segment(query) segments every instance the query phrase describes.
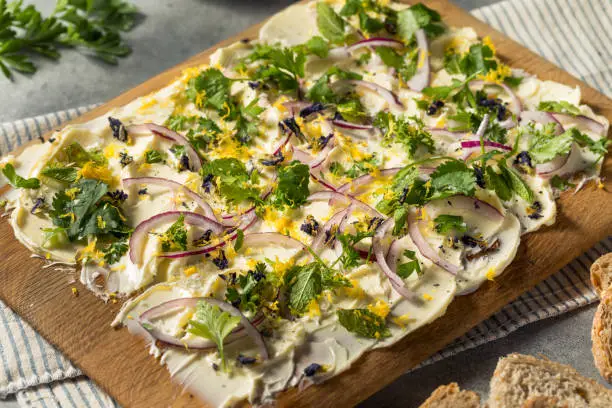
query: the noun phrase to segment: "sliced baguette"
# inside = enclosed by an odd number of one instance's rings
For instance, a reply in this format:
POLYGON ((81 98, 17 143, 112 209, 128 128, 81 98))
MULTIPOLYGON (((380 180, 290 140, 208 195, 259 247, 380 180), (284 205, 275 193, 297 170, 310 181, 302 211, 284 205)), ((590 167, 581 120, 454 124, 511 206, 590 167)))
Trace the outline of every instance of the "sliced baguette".
POLYGON ((592 345, 592 352, 595 364, 603 378, 608 382, 612 382, 612 289, 608 289, 603 292, 603 296, 598 307, 593 320, 593 324, 591 333, 592 345))
POLYGON ((461 391, 457 383, 449 383, 451 384, 439 386, 419 408, 481 408, 480 399, 479 395, 472 391, 462 390, 461 391))
POLYGON ((612 285, 612 252, 604 255, 597 259, 592 265, 590 271, 590 276, 592 284, 595 290, 601 298, 603 292, 612 285))
POLYGON ((499 361, 491 381, 490 397, 488 401, 489 408, 511 408, 522 407, 530 398, 540 396, 558 397, 558 404, 564 404, 569 408, 597 408, 612 407, 612 391, 592 380, 582 376, 572 367, 544 359, 539 359, 531 356, 516 354, 511 354, 499 361))

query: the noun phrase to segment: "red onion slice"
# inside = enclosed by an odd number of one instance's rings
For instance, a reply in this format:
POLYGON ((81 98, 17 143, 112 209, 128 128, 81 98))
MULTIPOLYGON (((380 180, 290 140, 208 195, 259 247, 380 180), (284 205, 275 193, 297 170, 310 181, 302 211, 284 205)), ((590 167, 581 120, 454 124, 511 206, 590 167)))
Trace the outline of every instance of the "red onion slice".
MULTIPOLYGON (((501 211, 492 205, 475 197, 470 197, 462 195, 457 195, 441 200, 444 202, 451 208, 461 210, 472 211, 483 217, 499 222, 503 221, 504 215, 501 211)), ((426 204, 425 208, 430 207, 430 204, 426 204)))
POLYGON ((365 125, 357 124, 341 120, 332 120, 332 124, 337 127, 350 130, 373 130, 375 126, 369 125, 365 125))
POLYGON ((144 123, 146 124, 135 125, 131 125, 127 127, 128 134, 135 133, 145 133, 150 132, 163 138, 173 141, 177 144, 184 146, 191 166, 193 171, 199 171, 202 166, 202 160, 196 151, 189 142, 189 140, 184 136, 163 126, 151 123, 144 123))
POLYGON ((157 340, 170 345, 190 349, 204 350, 216 347, 215 343, 207 339, 201 338, 195 338, 183 341, 173 336, 166 334, 155 328, 149 323, 149 319, 177 308, 195 308, 200 300, 217 307, 223 311, 240 318, 240 326, 233 330, 231 334, 225 339, 224 344, 228 344, 230 342, 246 335, 250 337, 258 347, 263 360, 267 360, 269 356, 268 350, 261 334, 254 325, 254 323, 260 324, 263 320, 261 317, 257 317, 252 324, 237 308, 225 302, 213 298, 203 297, 198 298, 183 298, 167 301, 148 310, 139 316, 138 321, 143 328, 157 340))
POLYGON ((416 212, 411 212, 408 219, 409 227, 409 235, 422 255, 437 265, 454 275, 456 275, 460 272, 462 268, 451 263, 441 258, 425 239, 421 233, 420 228, 420 221, 417 219, 416 212))
POLYGON ((406 288, 403 279, 393 271, 387 263, 382 241, 388 230, 394 226, 394 218, 387 218, 377 229, 372 241, 373 254, 375 255, 376 261, 382 271, 389 279, 394 290, 407 299, 414 301, 417 300, 417 295, 413 292, 406 288))
POLYGON ((324 243, 328 233, 329 233, 334 226, 339 225, 347 218, 352 208, 350 204, 349 207, 339 211, 332 216, 322 227, 315 237, 313 239, 311 244, 311 248, 313 252, 318 253, 323 249, 324 243))
POLYGON ((254 210, 253 212, 246 213, 242 220, 240 225, 230 235, 223 238, 219 242, 212 244, 203 247, 185 251, 169 252, 158 255, 163 258, 175 259, 206 254, 223 247, 230 242, 234 241, 238 235, 237 230, 247 231, 258 219, 254 210))
POLYGON ((469 87, 480 87, 488 85, 491 86, 497 86, 502 88, 510 97, 512 101, 512 107, 511 112, 518 117, 522 111, 522 103, 514 91, 507 85, 503 83, 489 82, 482 80, 474 80, 469 83, 469 87))
POLYGON ((199 194, 179 183, 168 179, 155 177, 136 177, 132 178, 126 178, 122 180, 123 185, 128 188, 136 184, 140 184, 157 185, 162 186, 174 191, 183 192, 196 203, 204 212, 205 216, 211 219, 216 219, 215 213, 208 203, 199 194))
MULTIPOLYGON (((324 180, 323 179, 323 178, 316 175, 314 171, 312 171, 311 170, 310 175, 316 182, 320 184, 327 189, 332 191, 336 191, 336 187, 324 180)), ((320 171, 319 174, 321 174, 320 171)))
POLYGON ((555 123, 555 135, 559 135, 564 132, 564 129, 560 122, 549 112, 535 111, 522 111, 520 115, 520 121, 534 122, 539 123, 543 125, 550 123, 555 123))
POLYGON ((352 202, 356 208, 358 208, 372 216, 384 218, 382 214, 367 204, 351 196, 336 192, 337 191, 322 191, 311 194, 308 198, 308 201, 312 201, 333 200, 332 203, 343 204, 350 205, 352 202))
POLYGON ((283 106, 289 110, 292 116, 294 116, 298 114, 303 109, 311 105, 311 103, 303 101, 290 101, 282 103, 283 106))
POLYGON ((142 254, 146 239, 147 234, 153 229, 165 224, 178 220, 181 215, 184 216, 186 222, 192 225, 212 230, 215 235, 219 235, 226 229, 223 225, 211 219, 196 213, 184 211, 169 211, 153 216, 142 222, 136 227, 129 240, 129 252, 130 260, 136 265, 140 265, 142 261, 142 254))
POLYGON ((591 118, 584 115, 573 116, 571 115, 560 113, 550 113, 556 119, 561 119, 569 121, 576 121, 577 126, 585 128, 603 137, 607 136, 609 126, 599 122, 591 118))
POLYGON ((408 87, 414 91, 421 92, 424 88, 428 86, 430 79, 430 72, 429 51, 427 37, 423 28, 417 30, 415 34, 418 50, 417 72, 407 83, 408 87))
POLYGON ((382 86, 375 83, 361 80, 340 80, 333 83, 331 87, 341 87, 345 85, 351 85, 365 89, 376 93, 380 96, 391 106, 393 106, 397 109, 404 109, 403 104, 393 92, 382 86))
POLYGON ((293 156, 292 158, 301 162, 301 163, 309 165, 315 158, 311 155, 308 153, 296 148, 292 146, 293 156))
POLYGON ((282 140, 279 144, 274 150, 272 154, 273 156, 276 155, 286 146, 290 139, 292 135, 291 132, 286 138, 282 140))
POLYGON ((260 233, 255 233, 245 234, 244 237, 243 246, 245 247, 261 245, 269 245, 280 246, 305 250, 306 246, 301 242, 289 236, 274 232, 264 232, 260 233))
POLYGON ((363 48, 370 47, 377 47, 382 46, 394 48, 402 48, 405 46, 401 41, 389 38, 379 37, 371 37, 371 38, 360 40, 349 46, 345 48, 350 52, 363 48))
POLYGON ((490 121, 490 116, 489 114, 485 114, 475 134, 475 138, 479 139, 483 138, 490 121))
MULTIPOLYGON (((504 150, 507 151, 511 151, 512 147, 497 142, 486 140, 485 139, 482 143, 485 147, 504 150)), ((462 141, 460 146, 464 149, 472 149, 481 147, 481 140, 469 140, 467 141, 462 141)))
POLYGON ((433 135, 437 135, 446 136, 457 139, 463 137, 468 134, 468 132, 462 131, 452 131, 446 128, 440 128, 426 127, 425 129, 430 133, 433 135))
MULTIPOLYGON (((362 176, 358 177, 353 180, 342 185, 335 190, 338 192, 344 194, 353 194, 360 187, 368 185, 376 179, 376 177, 369 174, 367 174, 362 176)), ((400 167, 395 168, 391 168, 385 169, 378 171, 378 176, 388 177, 389 176, 393 176, 403 169, 400 167)))

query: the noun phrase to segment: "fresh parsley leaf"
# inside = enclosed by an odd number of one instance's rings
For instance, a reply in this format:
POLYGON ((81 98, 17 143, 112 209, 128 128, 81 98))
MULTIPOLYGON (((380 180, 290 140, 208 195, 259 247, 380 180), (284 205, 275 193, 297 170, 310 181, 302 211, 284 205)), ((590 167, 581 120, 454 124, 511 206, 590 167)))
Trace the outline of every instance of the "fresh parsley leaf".
POLYGON ((263 302, 272 299, 277 292, 277 282, 271 279, 272 275, 268 274, 266 264, 262 262, 258 262, 253 269, 244 274, 237 275, 234 279, 230 277, 227 281, 228 287, 226 293, 226 301, 239 308, 244 311, 256 312, 261 309, 263 302))
POLYGON ((303 164, 295 160, 289 164, 278 168, 277 176, 278 184, 270 199, 273 204, 280 209, 286 206, 290 208, 297 208, 305 203, 309 194, 309 190, 310 170, 308 165, 303 164))
POLYGON ((453 231, 458 232, 467 232, 467 226, 461 216, 458 216, 446 214, 442 214, 437 216, 434 220, 435 226, 435 230, 440 234, 446 234, 453 231))
POLYGON ((164 157, 163 157, 162 153, 157 150, 149 150, 145 151, 145 162, 149 164, 160 163, 164 161, 164 157))
POLYGON ((308 91, 306 97, 313 102, 328 103, 338 103, 342 101, 342 97, 334 92, 330 85, 330 81, 332 78, 339 79, 362 79, 362 75, 352 72, 343 70, 334 66, 318 79, 308 91))
POLYGON ((383 141, 388 144, 393 142, 402 144, 409 158, 414 158, 418 148, 422 146, 429 152, 435 151, 434 142, 430 133, 425 130, 421 122, 414 119, 412 123, 402 116, 395 116, 391 113, 387 112, 379 112, 376 117, 373 124, 383 132, 383 141))
POLYGON ((184 115, 171 115, 166 121, 166 126, 172 130, 177 131, 183 131, 187 129, 193 122, 194 116, 189 117, 184 115))
POLYGON ((112 243, 103 251, 104 255, 104 259, 107 264, 110 265, 114 264, 119 261, 122 256, 126 254, 128 250, 128 245, 124 242, 118 241, 112 243))
POLYGON ((431 199, 438 199, 445 198, 456 195, 460 195, 473 196, 475 192, 476 180, 473 171, 463 162, 454 160, 452 161, 449 160, 439 165, 431 175, 431 186, 432 190, 431 199))
MULTIPOLYGON (((297 91, 299 88, 299 78, 303 78, 305 73, 304 68, 306 59, 306 55, 302 47, 290 47, 282 48, 269 45, 258 45, 254 51, 245 60, 249 62, 259 61, 263 62, 257 69, 251 79, 265 81, 274 85, 280 90, 285 92, 292 91, 297 91)), ((309 43, 305 46, 308 50, 308 44, 316 47, 314 51, 321 52, 321 43, 309 43)))
POLYGON ((418 3, 397 13, 397 30, 400 37, 405 41, 409 43, 413 40, 414 35, 418 29, 423 28, 428 36, 429 38, 434 38, 444 33, 445 29, 441 22, 441 18, 439 13, 429 8, 421 3, 418 3))
POLYGON ((517 88, 522 82, 524 78, 522 77, 518 77, 510 76, 512 77, 508 77, 504 78, 504 83, 512 88, 517 88))
POLYGON ((373 237, 375 231, 371 230, 367 231, 357 231, 356 234, 350 234, 346 233, 337 235, 336 238, 342 245, 342 253, 339 258, 339 261, 345 269, 355 268, 360 263, 361 257, 360 253, 355 249, 355 245, 367 238, 373 237))
POLYGON ((40 188, 40 181, 36 178, 30 178, 26 179, 22 177, 17 174, 13 165, 8 162, 1 171, 7 180, 13 187, 17 188, 36 189, 40 188))
POLYGON ((391 335, 384 319, 368 310, 369 309, 337 309, 337 314, 340 324, 349 331, 363 337, 377 339, 388 337, 391 335))
POLYGON ((191 79, 188 84, 187 96, 191 101, 195 103, 198 108, 209 108, 220 111, 230 108, 230 90, 231 82, 229 78, 225 77, 221 71, 215 68, 208 68, 196 77, 191 79))
POLYGON ((167 231, 162 234, 159 238, 161 243, 163 253, 164 252, 184 251, 187 250, 187 231, 185 225, 184 219, 184 215, 181 214, 177 220, 169 227, 167 231))
POLYGON ((444 62, 445 69, 452 74, 464 74, 468 76, 480 73, 485 73, 497 70, 498 66, 493 50, 488 46, 481 43, 470 45, 469 51, 462 55, 456 54, 452 52, 445 55, 444 62))
POLYGON ((560 155, 568 154, 574 141, 573 136, 573 132, 567 131, 558 136, 554 134, 554 126, 545 126, 542 130, 536 130, 532 128, 532 136, 528 151, 534 163, 543 163, 548 162, 560 155))
POLYGON ((602 157, 606 155, 608 151, 608 147, 612 142, 612 141, 605 136, 595 140, 586 134, 581 132, 575 127, 567 130, 566 133, 569 133, 574 141, 579 145, 583 147, 587 147, 591 152, 598 155, 602 157))
POLYGON ((362 160, 354 162, 350 168, 345 169, 340 162, 332 162, 330 165, 330 172, 336 176, 345 176, 353 179, 372 172, 376 167, 378 162, 375 155, 374 155, 362 160))
POLYGON ((334 10, 329 4, 322 2, 317 3, 317 26, 322 35, 332 43, 336 44, 340 44, 344 42, 345 32, 345 22, 334 10))
POLYGON ((205 301, 199 301, 196 308, 195 319, 190 320, 187 331, 193 334, 213 341, 217 346, 222 363, 223 370, 227 372, 227 363, 224 352, 224 339, 239 325, 241 318, 237 316, 233 316, 226 312, 222 312, 218 306, 213 306, 205 301))
POLYGON ((412 275, 415 271, 419 277, 423 274, 420 263, 417 258, 415 251, 405 250, 403 254, 411 261, 397 265, 397 273, 401 278, 405 279, 412 275))
POLYGON ((541 101, 538 106, 538 110, 542 111, 567 114, 574 116, 580 115, 581 113, 580 109, 576 106, 566 101, 541 101))

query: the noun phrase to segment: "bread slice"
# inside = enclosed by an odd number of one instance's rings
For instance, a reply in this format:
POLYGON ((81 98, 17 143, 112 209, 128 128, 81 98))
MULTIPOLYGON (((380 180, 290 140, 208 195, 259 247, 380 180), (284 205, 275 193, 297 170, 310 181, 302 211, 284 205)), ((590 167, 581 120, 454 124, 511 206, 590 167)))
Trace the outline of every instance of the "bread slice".
POLYGON ((543 396, 537 396, 535 397, 531 397, 525 401, 521 408, 569 408, 568 403, 560 402, 557 397, 543 396))
POLYGON ((592 352, 595 364, 603 378, 608 382, 612 382, 612 290, 609 289, 603 292, 603 296, 595 314, 591 333, 592 345, 592 352))
POLYGON ((597 293, 601 297, 603 292, 608 288, 612 286, 612 252, 604 255, 597 259, 592 265, 590 271, 590 276, 592 284, 597 293))
POLYGON ((480 399, 479 395, 472 391, 462 390, 461 391, 457 383, 449 383, 451 384, 439 386, 419 408, 481 408, 480 399))
POLYGON ((593 380, 582 376, 572 367, 548 360, 520 354, 511 354, 499 361, 491 381, 490 396, 488 403, 489 408, 511 408, 522 407, 530 398, 540 396, 558 397, 558 404, 564 404, 569 408, 597 408, 612 407, 612 390, 607 389, 593 380))

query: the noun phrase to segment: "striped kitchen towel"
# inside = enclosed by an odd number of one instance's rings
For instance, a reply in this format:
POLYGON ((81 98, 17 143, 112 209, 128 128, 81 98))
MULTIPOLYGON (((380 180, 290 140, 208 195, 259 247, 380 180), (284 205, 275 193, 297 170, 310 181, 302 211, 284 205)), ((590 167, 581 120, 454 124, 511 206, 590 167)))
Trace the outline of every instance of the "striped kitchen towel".
MULTIPOLYGON (((608 95, 612 96, 612 50, 606 45, 612 43, 612 2, 604 0, 509 0, 473 11, 473 14, 608 95)), ((107 407, 116 406, 115 402, 92 382, 0 301, 0 398, 15 394, 20 405, 24 407, 107 407)), ((430 364, 460 352, 503 337, 529 323, 568 312, 596 301, 598 297, 590 287, 589 269, 592 262, 601 255, 612 251, 612 237, 609 237, 486 321, 482 323, 425 362, 421 366, 430 364)), ((5 154, 25 142, 38 138, 44 133, 85 112, 94 106, 89 106, 0 125, 0 153, 5 154)))

